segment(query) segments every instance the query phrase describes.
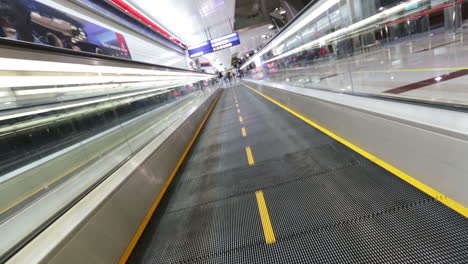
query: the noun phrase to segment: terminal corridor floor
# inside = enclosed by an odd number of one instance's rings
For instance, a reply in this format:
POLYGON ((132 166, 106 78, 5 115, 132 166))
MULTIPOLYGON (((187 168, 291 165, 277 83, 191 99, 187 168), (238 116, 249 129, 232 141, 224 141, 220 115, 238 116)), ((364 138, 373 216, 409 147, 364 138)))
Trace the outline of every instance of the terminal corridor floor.
POLYGON ((131 255, 127 263, 468 263, 468 222, 466 218, 378 166, 242 85, 237 85, 224 91, 200 135, 131 255))

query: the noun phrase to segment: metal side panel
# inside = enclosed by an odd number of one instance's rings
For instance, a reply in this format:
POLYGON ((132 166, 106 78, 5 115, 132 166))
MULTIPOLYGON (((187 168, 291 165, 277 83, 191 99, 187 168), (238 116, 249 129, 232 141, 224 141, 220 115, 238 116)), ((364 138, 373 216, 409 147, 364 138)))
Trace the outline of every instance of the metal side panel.
POLYGON ((374 115, 367 111, 360 111, 356 109, 336 104, 319 99, 271 87, 252 84, 254 88, 269 96, 341 137, 356 145, 428 186, 447 196, 468 208, 468 194, 465 189, 468 184, 468 164, 466 160, 468 153, 468 142, 460 138, 453 137, 449 134, 429 130, 406 121, 400 122, 392 117, 386 118, 382 115, 374 115))
POLYGON ((217 90, 197 108, 183 116, 171 127, 120 168, 49 227, 14 256, 7 263, 114 263, 118 262, 163 188, 166 184, 171 174, 220 90, 217 90))

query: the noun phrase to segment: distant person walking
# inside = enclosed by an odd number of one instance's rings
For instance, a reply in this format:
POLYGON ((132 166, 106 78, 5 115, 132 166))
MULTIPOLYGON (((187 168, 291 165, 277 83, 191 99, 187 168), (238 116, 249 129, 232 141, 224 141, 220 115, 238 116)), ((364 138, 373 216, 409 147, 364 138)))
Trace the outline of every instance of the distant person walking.
POLYGON ((236 75, 239 80, 242 80, 242 74, 240 69, 238 67, 236 70, 236 75))
POLYGON ((218 88, 221 88, 223 85, 223 74, 220 72, 218 72, 217 76, 218 88))
POLYGON ((231 72, 229 71, 226 72, 226 77, 228 81, 230 86, 231 86, 232 76, 231 72))

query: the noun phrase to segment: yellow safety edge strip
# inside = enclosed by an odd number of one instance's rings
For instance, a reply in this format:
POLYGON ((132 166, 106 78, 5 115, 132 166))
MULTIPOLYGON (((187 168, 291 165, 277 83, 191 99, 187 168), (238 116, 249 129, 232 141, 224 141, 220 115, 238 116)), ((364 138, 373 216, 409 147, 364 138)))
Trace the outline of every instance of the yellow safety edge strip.
POLYGON ((264 233, 265 239, 266 244, 271 244, 276 242, 275 234, 274 233, 271 222, 266 204, 263 193, 261 190, 255 192, 259 211, 262 225, 264 233))
MULTIPOLYGON (((381 70, 372 70, 354 71, 349 72, 351 73, 387 73, 408 72, 418 72, 439 71, 453 71, 464 70, 468 70, 468 67, 453 67, 451 68, 435 68, 413 69, 403 69, 381 70)), ((337 74, 343 74, 348 72, 312 72, 294 73, 290 73, 284 72, 286 73, 277 72, 277 74, 281 75, 294 76, 305 75, 309 74, 316 75, 337 74)))
POLYGON ((256 90, 252 87, 248 85, 244 84, 244 86, 267 99, 304 121, 310 125, 321 131, 329 136, 360 154, 381 167, 402 179, 442 203, 464 216, 468 218, 468 209, 461 204, 453 200, 432 188, 419 181, 400 170, 373 155, 357 146, 349 142, 323 127, 319 125, 305 117, 279 102, 272 98, 256 90))
POLYGON ((160 192, 152 206, 137 230, 137 231, 122 256, 119 262, 121 264, 126 263, 137 243, 142 234, 153 215, 157 207, 162 199, 164 195, 178 171, 185 159, 198 136, 201 131, 219 99, 223 92, 220 88, 220 91, 216 98, 213 102, 201 123, 196 131, 194 135, 178 162, 176 166, 169 177, 165 185, 160 192))

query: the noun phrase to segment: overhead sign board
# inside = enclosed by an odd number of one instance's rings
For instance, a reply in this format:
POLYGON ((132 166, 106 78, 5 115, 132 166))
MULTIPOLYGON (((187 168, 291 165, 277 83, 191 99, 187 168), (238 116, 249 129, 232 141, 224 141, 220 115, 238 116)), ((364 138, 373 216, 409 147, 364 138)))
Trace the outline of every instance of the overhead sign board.
POLYGON ((189 46, 188 52, 190 57, 192 58, 199 57, 203 55, 208 54, 213 52, 213 48, 212 50, 210 41, 206 41, 204 42, 193 46, 189 46))
POLYGON ((235 33, 230 34, 216 39, 210 40, 211 46, 213 50, 213 51, 217 51, 232 47, 240 44, 240 40, 239 35, 236 31, 235 33))
POLYGON ((237 32, 218 38, 211 40, 206 41, 189 47, 188 52, 191 58, 199 57, 203 55, 211 53, 232 47, 240 44, 240 39, 239 34, 237 32))

